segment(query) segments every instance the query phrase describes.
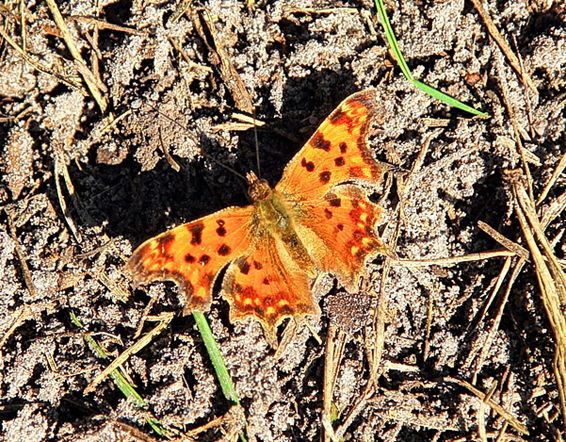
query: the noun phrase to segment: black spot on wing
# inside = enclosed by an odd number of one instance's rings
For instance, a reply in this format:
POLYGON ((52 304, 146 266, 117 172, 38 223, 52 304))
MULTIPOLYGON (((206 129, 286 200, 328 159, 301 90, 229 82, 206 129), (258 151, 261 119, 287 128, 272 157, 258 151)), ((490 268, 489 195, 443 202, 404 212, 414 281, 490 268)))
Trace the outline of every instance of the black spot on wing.
POLYGON ((335 207, 340 207, 341 205, 341 199, 337 197, 332 197, 334 198, 329 199, 329 202, 330 206, 335 207))
POLYGON ((218 225, 217 229, 216 230, 217 234, 222 237, 226 235, 227 232, 225 228, 225 221, 221 219, 220 219, 216 221, 218 225))
POLYGON ((340 108, 334 111, 329 118, 331 123, 336 126, 344 125, 350 133, 354 123, 352 118, 340 108))
POLYGON ((314 148, 321 149, 327 152, 330 151, 331 143, 331 142, 325 139, 323 135, 319 131, 314 137, 311 144, 314 148))
POLYGON ((198 224, 193 224, 188 226, 188 229, 191 234, 191 239, 190 243, 193 245, 200 245, 202 241, 202 232, 204 228, 204 224, 202 223, 196 223, 198 224))
POLYGON ((158 246, 157 250, 159 251, 160 255, 166 258, 171 258, 169 251, 170 246, 175 239, 175 235, 170 232, 164 234, 160 236, 156 239, 158 246))
POLYGON ((250 269, 250 265, 247 261, 243 260, 243 261, 238 262, 238 265, 241 273, 245 275, 247 275, 248 274, 250 269))
POLYGON ((222 244, 218 250, 218 254, 222 256, 226 256, 227 255, 231 252, 231 248, 227 245, 226 244, 222 244))
POLYGON ((331 172, 329 171, 322 171, 319 176, 320 180, 322 183, 326 183, 329 182, 331 176, 331 172))
POLYGON ((304 167, 308 172, 312 172, 313 171, 315 167, 313 162, 311 161, 307 161, 304 157, 301 162, 302 167, 304 167))

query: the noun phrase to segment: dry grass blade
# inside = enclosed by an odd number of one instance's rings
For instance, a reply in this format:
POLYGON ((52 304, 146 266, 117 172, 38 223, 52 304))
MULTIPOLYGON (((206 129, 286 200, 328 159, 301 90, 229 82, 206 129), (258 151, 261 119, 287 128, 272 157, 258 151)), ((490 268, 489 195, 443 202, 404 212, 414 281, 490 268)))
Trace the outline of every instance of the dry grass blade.
POLYGON ((207 73, 211 73, 214 71, 210 67, 199 64, 190 59, 185 50, 183 49, 182 45, 176 38, 169 36, 168 40, 179 53, 183 59, 188 65, 190 69, 199 70, 207 73))
MULTIPOLYGON (((479 355, 475 360, 472 381, 475 383, 484 363, 487 358, 499 330, 500 324, 503 317, 503 313, 511 292, 512 288, 526 261, 523 259, 519 259, 514 266, 506 288, 499 303, 497 311, 488 330, 485 339, 481 342, 479 355)), ((480 315, 481 318, 486 314, 488 309, 498 293, 503 282, 511 267, 512 258, 508 258, 505 262, 498 278, 495 286, 488 300, 485 304, 480 315)), ((472 356, 469 360, 472 361, 472 356)))
POLYGON ((450 377, 448 377, 444 380, 462 386, 488 405, 498 414, 506 420, 511 426, 524 435, 528 435, 529 433, 525 425, 518 421, 518 419, 493 400, 488 394, 484 393, 478 388, 466 381, 450 377))
POLYGON ((200 12, 196 11, 193 12, 193 22, 198 33, 210 51, 211 59, 212 64, 216 66, 222 79, 228 88, 235 102, 237 108, 245 112, 253 113, 254 108, 252 99, 241 78, 234 66, 221 40, 217 35, 215 24, 208 10, 203 8, 200 12), (206 32, 203 28, 206 27, 206 32), (208 36, 210 36, 210 42, 208 36))
POLYGON ((263 121, 245 114, 234 112, 231 117, 237 121, 230 121, 218 124, 213 127, 213 131, 216 132, 223 130, 230 131, 246 131, 250 130, 263 131, 269 131, 270 133, 274 133, 297 144, 301 142, 300 138, 290 133, 276 127, 268 127, 266 123, 263 121))
POLYGON ((555 338, 555 344, 554 371, 560 397, 562 414, 566 431, 566 318, 561 307, 566 304, 566 279, 554 253, 544 233, 544 229, 539 220, 532 203, 528 197, 522 185, 522 181, 516 175, 513 180, 513 188, 515 197, 517 201, 516 213, 526 242, 530 250, 544 307, 555 338))
POLYGON ((326 15, 342 13, 353 14, 357 14, 361 12, 358 9, 345 7, 343 8, 304 8, 288 6, 283 8, 283 12, 284 16, 292 15, 296 14, 317 15, 326 15))
MULTIPOLYGON (((385 345, 385 326, 387 314, 388 304, 385 294, 385 289, 382 289, 379 295, 379 301, 378 308, 375 310, 372 327, 373 335, 373 341, 366 340, 366 351, 368 354, 368 361, 370 368, 370 383, 376 383, 381 365, 382 357, 385 345)), ((381 287, 385 287, 385 283, 388 277, 391 267, 387 262, 384 267, 384 270, 381 281, 381 287)))
POLYGON ((515 242, 507 238, 496 230, 483 221, 478 221, 478 227, 507 249, 523 259, 528 260, 529 256, 529 251, 515 242))
MULTIPOLYGON (((123 433, 122 437, 128 436, 128 439, 134 442, 154 442, 158 440, 144 433, 132 425, 122 422, 116 420, 112 420, 112 424, 119 430, 123 433)), ((119 437, 120 432, 117 432, 116 437, 119 437)))
POLYGON ((95 26, 99 29, 103 29, 130 34, 142 36, 147 36, 150 34, 148 32, 142 31, 129 27, 121 26, 104 21, 93 17, 83 16, 70 16, 69 19, 73 21, 87 24, 93 26, 95 26))
POLYGON ((171 321, 174 315, 173 313, 164 313, 159 316, 147 318, 159 322, 158 325, 151 330, 130 347, 128 348, 121 354, 100 373, 95 378, 86 388, 84 392, 85 395, 94 391, 94 390, 110 373, 119 367, 132 355, 136 353, 150 343, 154 336, 160 333, 171 321))
POLYGON ((89 272, 90 275, 97 280, 103 285, 120 301, 125 302, 129 299, 130 293, 113 280, 103 271, 97 272, 89 272))
POLYGON ((333 393, 337 377, 343 354, 344 347, 346 342, 346 337, 345 333, 338 331, 335 326, 331 324, 328 329, 325 352, 323 387, 323 407, 322 420, 324 432, 323 436, 323 440, 327 442, 334 439, 335 435, 332 429, 332 405, 333 393))
POLYGON ((96 81, 93 81, 96 77, 88 67, 75 43, 74 39, 58 8, 55 0, 46 0, 48 6, 67 46, 76 63, 76 65, 81 67, 79 70, 91 94, 103 113, 106 111, 108 104, 107 100, 102 93, 96 81))
MULTIPOLYGON (((328 428, 327 432, 333 441, 339 441, 343 440, 345 434, 354 422, 365 409, 375 392, 375 388, 380 371, 385 339, 385 322, 387 315, 388 304, 385 292, 385 288, 391 267, 389 264, 389 259, 386 259, 381 277, 381 289, 378 306, 375 310, 372 325, 372 336, 366 336, 366 350, 369 367, 369 375, 364 389, 344 419, 342 424, 334 431, 334 435, 328 428)), ((343 352, 343 347, 338 351, 343 352)), ((338 366, 334 368, 338 371, 338 366)), ((343 346, 344 343, 338 344, 343 346)))
POLYGON ((225 441, 236 441, 240 437, 240 440, 244 440, 240 436, 242 429, 242 423, 245 422, 245 417, 243 407, 236 405, 230 408, 225 414, 210 421, 197 428, 187 431, 180 439, 173 439, 178 441, 195 440, 203 440, 202 433, 217 428, 224 428, 222 440, 225 441))
POLYGON ((514 252, 507 250, 494 250, 496 251, 479 252, 461 256, 455 257, 432 259, 415 260, 391 259, 391 266, 416 267, 422 267, 434 265, 443 266, 451 266, 466 262, 471 262, 496 258, 501 257, 508 257, 517 256, 514 252))
MULTIPOLYGON (((12 315, 14 319, 12 323, 8 329, 0 339, 0 352, 10 337, 21 324, 33 316, 32 311, 28 305, 23 305, 16 310, 12 315)), ((6 321, 7 317, 3 320, 6 321)))
POLYGON ((14 116, 0 117, 0 123, 5 123, 16 122, 22 119, 28 114, 33 112, 33 108, 31 107, 27 107, 14 116))
POLYGON ((564 192, 551 202, 547 208, 543 210, 541 219, 541 223, 544 228, 563 212, 566 206, 566 192, 564 192))
POLYGON ((375 391, 373 384, 372 379, 370 379, 362 395, 354 405, 351 411, 344 421, 343 425, 340 426, 335 432, 335 439, 332 441, 340 441, 344 440, 344 435, 354 422, 364 410, 375 391))
POLYGON ((538 207, 547 196, 550 190, 564 171, 566 167, 566 153, 561 158, 551 177, 545 186, 538 199, 537 200, 536 204, 538 207))
POLYGON ((162 151, 166 160, 171 167, 175 172, 180 172, 181 168, 181 167, 175 160, 172 156, 169 151, 169 146, 165 143, 163 139, 161 127, 159 125, 158 130, 159 138, 162 151))
POLYGON ((13 241, 16 255, 20 264, 21 269, 25 284, 32 298, 37 298, 37 292, 35 288, 27 262, 25 255, 19 243, 17 236, 15 227, 13 222, 12 215, 9 210, 6 210, 9 231, 13 241))
POLYGON ((258 119, 241 113, 236 112, 232 114, 232 118, 239 121, 235 122, 221 123, 214 126, 214 131, 221 130, 247 130, 255 128, 261 128, 266 126, 266 123, 258 119))
POLYGON ((532 203, 528 197, 523 187, 515 181, 514 186, 515 195, 525 216, 529 223, 531 232, 533 232, 538 242, 541 246, 545 261, 553 277, 557 290, 558 297, 561 304, 566 304, 566 276, 560 265, 551 245, 544 231, 543 225, 540 221, 532 203))
POLYGON ((67 226, 71 232, 77 243, 81 243, 80 235, 71 216, 70 216, 67 204, 63 192, 63 187, 61 184, 61 178, 66 185, 67 189, 71 195, 74 195, 74 187, 72 187, 72 183, 68 174, 68 170, 65 162, 61 159, 61 155, 56 151, 54 166, 54 175, 56 187, 57 198, 67 226))
POLYGON ((510 96, 505 71, 501 57, 496 57, 496 70, 502 96, 503 102, 508 113, 513 129, 515 146, 519 155, 520 155, 522 168, 527 178, 526 182, 528 189, 528 193, 531 199, 534 200, 533 184, 532 175, 529 168, 528 152, 524 147, 522 141, 520 128, 513 103, 510 96))
POLYGON ((534 92, 538 94, 536 86, 528 74, 522 69, 521 64, 518 58, 511 49, 498 29, 488 13, 484 8, 481 0, 471 0, 475 8, 486 26, 489 33, 502 51, 512 67, 516 71, 523 83, 529 87, 534 92))
POLYGON ((104 126, 93 140, 98 140, 103 134, 117 126, 118 123, 123 120, 132 113, 132 109, 128 109, 117 117, 112 116, 108 119, 109 123, 104 126))
POLYGON ((82 90, 81 85, 55 72, 52 72, 49 68, 44 66, 29 56, 25 49, 21 47, 6 33, 4 29, 0 28, 0 35, 18 54, 24 61, 32 66, 37 70, 43 73, 54 77, 68 86, 74 89, 78 90, 82 90))
MULTIPOLYGON (((418 155, 414 162, 404 185, 403 185, 402 181, 400 184, 402 196, 405 197, 410 191, 414 183, 415 178, 420 172, 427 154, 429 150, 432 140, 440 135, 444 131, 441 129, 437 129, 428 135, 425 139, 422 145, 418 155)), ((403 205, 400 207, 403 208, 403 205)))

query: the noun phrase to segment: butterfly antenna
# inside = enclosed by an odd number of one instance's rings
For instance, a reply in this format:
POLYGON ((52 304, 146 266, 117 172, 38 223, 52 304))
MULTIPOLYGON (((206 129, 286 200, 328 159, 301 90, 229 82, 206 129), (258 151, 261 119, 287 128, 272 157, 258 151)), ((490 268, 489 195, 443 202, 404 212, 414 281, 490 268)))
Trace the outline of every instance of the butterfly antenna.
MULTIPOLYGON (((247 180, 245 176, 229 166, 224 164, 208 154, 201 148, 199 146, 199 153, 204 157, 219 166, 229 171, 243 180, 247 182, 247 180)), ((184 131, 188 132, 185 126, 161 111, 150 104, 146 103, 147 107, 148 106, 161 116, 168 120, 170 122, 178 126, 184 130, 184 131)), ((189 133, 195 143, 195 144, 199 144, 195 138, 189 133)))
POLYGON ((260 162, 259 147, 258 134, 256 122, 256 117, 255 106, 253 109, 253 119, 254 137, 255 141, 256 157, 256 162, 258 174, 257 174, 260 179, 261 177, 261 171, 260 162))

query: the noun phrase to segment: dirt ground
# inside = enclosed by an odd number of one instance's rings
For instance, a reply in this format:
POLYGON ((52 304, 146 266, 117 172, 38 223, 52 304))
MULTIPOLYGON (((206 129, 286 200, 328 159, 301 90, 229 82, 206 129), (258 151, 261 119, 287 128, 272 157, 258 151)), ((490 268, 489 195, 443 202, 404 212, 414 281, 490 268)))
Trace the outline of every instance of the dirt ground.
POLYGON ((344 440, 363 441, 564 440, 564 360, 557 354, 564 343, 564 254, 566 41, 564 6, 550 0, 484 2, 483 7, 508 50, 502 49, 474 3, 466 1, 386 2, 389 16, 414 77, 490 114, 489 119, 475 119, 416 90, 402 75, 393 60, 371 2, 202 1, 59 1, 60 21, 51 2, 11 2, 0 5, 0 165, 0 432, 6 441, 115 440, 160 440, 146 420, 157 418, 170 437, 185 440, 236 440, 245 423, 248 441, 344 440), (245 184, 218 163, 242 173, 256 169, 256 139, 250 117, 255 113, 262 174, 274 185, 285 166, 319 124, 345 96, 369 86, 383 95, 384 125, 372 129, 370 145, 389 172, 375 199, 386 209, 379 231, 399 259, 381 257, 369 263, 360 293, 348 294, 329 276, 317 286, 322 316, 281 325, 278 338, 286 342, 277 351, 269 346, 257 321, 229 324, 227 303, 218 296, 207 316, 241 400, 241 407, 232 406, 223 396, 193 318, 181 316, 183 300, 173 284, 160 282, 134 289, 122 266, 140 242, 170 227, 234 204, 247 204, 245 184), (89 394, 84 390, 109 363, 157 325, 148 318, 174 312, 173 320, 122 365, 145 404, 144 408, 125 398, 112 379, 106 378, 89 394), (533 240, 528 234, 533 217, 543 226, 533 240), (87 339, 94 339, 109 355, 102 360, 87 339))

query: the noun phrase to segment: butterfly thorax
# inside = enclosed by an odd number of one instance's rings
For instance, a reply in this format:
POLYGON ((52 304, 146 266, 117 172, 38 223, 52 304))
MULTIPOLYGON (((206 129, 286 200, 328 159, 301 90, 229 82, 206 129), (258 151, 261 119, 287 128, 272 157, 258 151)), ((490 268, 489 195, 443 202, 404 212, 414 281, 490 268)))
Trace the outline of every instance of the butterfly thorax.
POLYGON ((266 228, 273 233, 283 230, 287 230, 290 225, 288 214, 285 205, 281 200, 278 193, 274 191, 266 180, 260 179, 251 171, 246 176, 249 186, 248 193, 256 210, 256 215, 261 221, 262 227, 266 228))
POLYGON ((248 182, 248 194, 252 202, 252 203, 269 198, 272 194, 273 190, 267 181, 263 179, 259 179, 254 172, 250 172, 246 174, 246 178, 248 182))

